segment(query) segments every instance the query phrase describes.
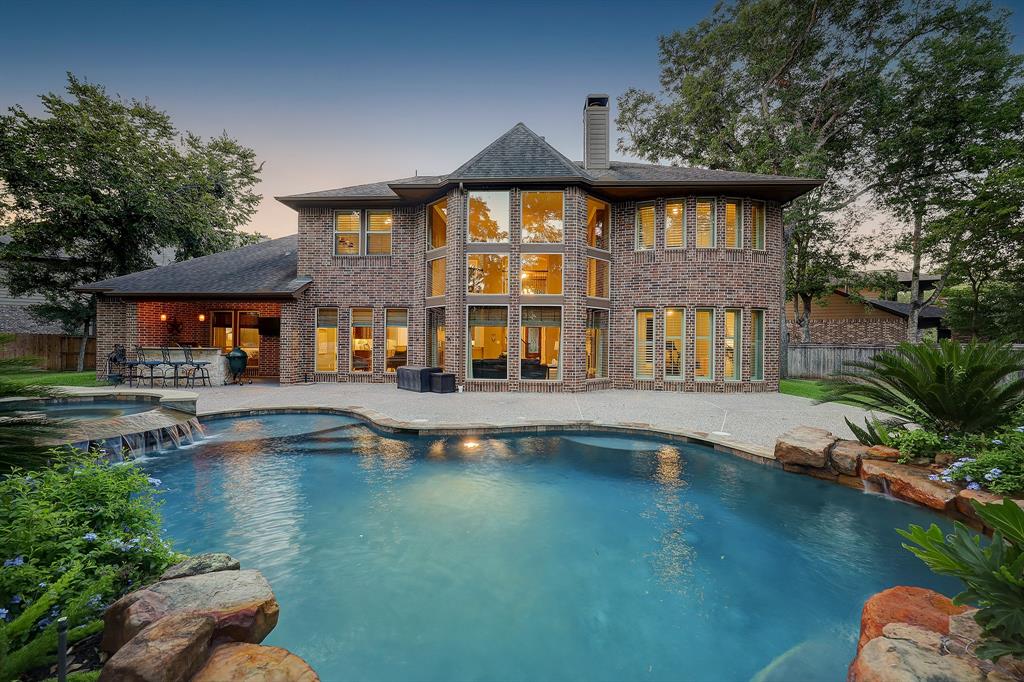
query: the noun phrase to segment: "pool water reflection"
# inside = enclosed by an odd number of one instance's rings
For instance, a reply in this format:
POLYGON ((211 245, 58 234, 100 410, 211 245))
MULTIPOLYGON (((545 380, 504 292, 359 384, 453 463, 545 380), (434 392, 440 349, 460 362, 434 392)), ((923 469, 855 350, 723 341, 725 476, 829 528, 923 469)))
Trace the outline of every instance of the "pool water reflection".
POLYGON ((855 648, 861 605, 870 594, 895 584, 914 584, 952 592, 956 584, 935 577, 901 546, 894 527, 942 520, 923 510, 807 478, 775 471, 701 447, 641 438, 586 434, 427 438, 384 436, 353 420, 339 416, 277 415, 207 422, 210 438, 192 449, 147 460, 144 466, 167 487, 163 512, 169 534, 183 551, 226 551, 268 576, 281 604, 281 622, 266 642, 291 649, 308 660, 324 679, 395 680, 842 680, 855 648))

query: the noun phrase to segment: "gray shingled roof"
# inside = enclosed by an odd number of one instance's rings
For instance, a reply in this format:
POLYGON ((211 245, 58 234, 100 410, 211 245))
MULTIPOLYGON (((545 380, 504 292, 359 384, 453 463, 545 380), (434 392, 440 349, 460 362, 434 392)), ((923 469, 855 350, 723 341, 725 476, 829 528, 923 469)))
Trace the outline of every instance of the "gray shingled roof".
MULTIPOLYGON (((599 182, 679 182, 683 183, 694 182, 779 182, 790 183, 796 181, 808 181, 804 178, 699 168, 616 161, 611 161, 609 169, 598 170, 593 169, 588 172, 599 182)), ((582 162, 575 162, 582 167, 582 162)))
POLYGON ((444 176, 416 176, 412 177, 339 188, 330 189, 280 197, 277 199, 307 199, 330 198, 398 198, 397 194, 389 186, 393 184, 420 184, 431 185, 443 182, 444 176))
POLYGON ((175 263, 78 287, 78 291, 102 293, 115 296, 168 295, 238 296, 271 297, 295 294, 309 284, 310 278, 297 278, 297 234, 175 263))
POLYGON ((508 178, 578 178, 582 180, 591 179, 589 174, 554 148, 524 124, 520 122, 448 176, 450 181, 508 178))
MULTIPOLYGON (((910 303, 899 302, 880 299, 867 299, 868 303, 875 307, 904 317, 908 317, 910 312, 910 303)), ((944 317, 946 312, 944 308, 929 305, 922 309, 920 313, 920 318, 935 318, 940 319, 944 317)))

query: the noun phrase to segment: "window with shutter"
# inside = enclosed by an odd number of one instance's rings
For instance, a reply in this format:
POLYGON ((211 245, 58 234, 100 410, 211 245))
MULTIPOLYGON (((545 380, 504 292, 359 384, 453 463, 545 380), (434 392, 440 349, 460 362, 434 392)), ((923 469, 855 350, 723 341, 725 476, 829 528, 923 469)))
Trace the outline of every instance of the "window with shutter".
POLYGON ((695 357, 694 375, 696 380, 714 380, 714 309, 697 309, 695 313, 694 347, 695 357))
POLYGON ((681 200, 674 200, 666 203, 665 212, 665 232, 666 248, 685 248, 685 201, 681 200))
POLYGON ((351 309, 351 372, 373 372, 373 309, 351 309))
POLYGON ((683 341, 685 325, 685 310, 680 308, 666 308, 665 313, 665 337, 664 341, 665 351, 665 379, 683 380, 683 341))
POLYGON ((636 310, 636 323, 635 327, 636 339, 635 375, 637 379, 652 379, 654 375, 654 313, 652 309, 636 310))
POLYGON ((338 310, 334 308, 318 308, 316 312, 315 365, 315 372, 337 372, 338 323, 338 310))
POLYGON ((711 248, 715 247, 715 223, 716 217, 715 204, 715 200, 711 198, 701 198, 696 200, 696 221, 695 225, 696 233, 696 247, 701 248, 711 248))

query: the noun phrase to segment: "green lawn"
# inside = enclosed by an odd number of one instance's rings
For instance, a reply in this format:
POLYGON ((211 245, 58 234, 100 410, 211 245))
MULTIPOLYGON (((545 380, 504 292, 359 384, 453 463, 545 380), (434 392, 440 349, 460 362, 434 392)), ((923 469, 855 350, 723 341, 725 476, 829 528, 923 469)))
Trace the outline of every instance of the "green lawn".
POLYGON ((78 372, 34 371, 22 372, 3 376, 4 380, 24 385, 49 385, 82 386, 88 387, 105 385, 96 381, 95 371, 78 372))
POLYGON ((798 396, 816 400, 822 398, 824 394, 824 385, 820 382, 816 380, 800 379, 782 379, 780 382, 780 392, 786 394, 798 396))

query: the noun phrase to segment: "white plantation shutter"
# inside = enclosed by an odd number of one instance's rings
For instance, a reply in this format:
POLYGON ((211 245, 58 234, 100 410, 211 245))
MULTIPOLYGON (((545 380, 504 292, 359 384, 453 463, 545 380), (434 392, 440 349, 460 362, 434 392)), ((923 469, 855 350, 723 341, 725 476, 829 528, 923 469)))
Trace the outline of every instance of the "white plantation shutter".
POLYGON ((654 374, 654 315, 652 310, 638 310, 636 314, 636 378, 653 378, 654 374))

